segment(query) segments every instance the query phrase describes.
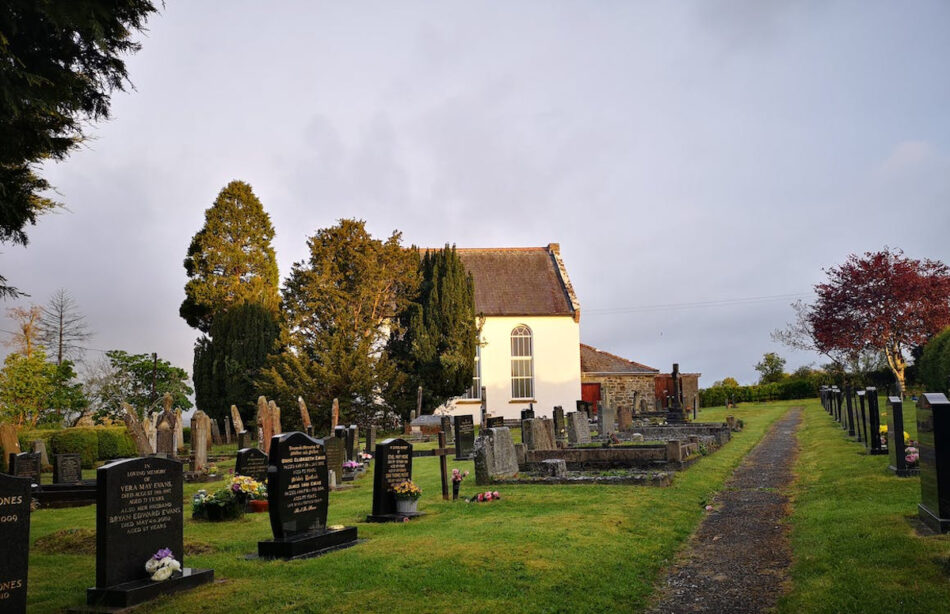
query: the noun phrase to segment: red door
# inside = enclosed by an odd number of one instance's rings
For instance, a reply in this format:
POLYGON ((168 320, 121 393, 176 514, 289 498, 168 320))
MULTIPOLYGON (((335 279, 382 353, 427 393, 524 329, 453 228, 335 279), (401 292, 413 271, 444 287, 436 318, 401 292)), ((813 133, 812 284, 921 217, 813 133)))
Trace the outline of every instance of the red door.
POLYGON ((596 414, 598 410, 598 403, 601 399, 601 383, 582 383, 582 400, 591 403, 593 411, 596 414))

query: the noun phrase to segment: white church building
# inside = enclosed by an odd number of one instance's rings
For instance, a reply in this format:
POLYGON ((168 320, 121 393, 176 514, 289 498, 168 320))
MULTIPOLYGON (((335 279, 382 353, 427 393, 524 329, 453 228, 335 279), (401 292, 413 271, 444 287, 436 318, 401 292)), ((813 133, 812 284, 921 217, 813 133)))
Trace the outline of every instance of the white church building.
POLYGON ((474 280, 476 313, 484 317, 477 354, 472 388, 467 394, 446 404, 449 415, 472 414, 477 424, 480 420, 481 388, 485 387, 488 413, 510 419, 520 417, 520 411, 533 403, 536 417, 550 417, 554 406, 560 405, 567 411, 573 411, 577 400, 581 398, 580 345, 579 325, 580 307, 559 252, 559 244, 553 243, 543 247, 521 248, 458 248, 457 252, 474 280))

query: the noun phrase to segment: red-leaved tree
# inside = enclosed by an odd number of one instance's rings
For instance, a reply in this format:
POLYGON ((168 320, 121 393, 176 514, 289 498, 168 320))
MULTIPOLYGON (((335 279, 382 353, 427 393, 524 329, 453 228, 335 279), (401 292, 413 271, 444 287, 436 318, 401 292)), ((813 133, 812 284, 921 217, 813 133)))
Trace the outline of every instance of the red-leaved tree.
POLYGON ((817 301, 808 309, 807 318, 816 348, 823 353, 852 353, 868 349, 883 352, 900 388, 904 389, 906 361, 905 356, 912 346, 919 345, 950 324, 950 268, 940 261, 908 259, 901 250, 890 251, 886 246, 882 251, 849 256, 844 264, 824 270, 829 280, 815 286, 817 301))

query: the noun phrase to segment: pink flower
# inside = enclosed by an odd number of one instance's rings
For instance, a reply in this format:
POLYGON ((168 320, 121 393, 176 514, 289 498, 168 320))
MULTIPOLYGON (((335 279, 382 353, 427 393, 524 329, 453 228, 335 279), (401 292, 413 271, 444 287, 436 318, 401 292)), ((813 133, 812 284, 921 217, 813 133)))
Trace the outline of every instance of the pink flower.
POLYGON ((477 499, 478 497, 478 501, 480 502, 484 501, 484 495, 483 493, 479 493, 477 499))
POLYGON ((496 499, 500 499, 500 494, 496 491, 492 493, 494 498, 496 499))
POLYGON ((409 522, 409 517, 403 517, 403 518, 402 522, 405 523, 409 522))
POLYGON ((492 499, 492 493, 490 492, 486 492, 485 495, 485 500, 487 501, 491 501, 492 499))
POLYGON ((711 505, 707 505, 705 508, 706 511, 711 511, 713 510, 713 506, 711 505))

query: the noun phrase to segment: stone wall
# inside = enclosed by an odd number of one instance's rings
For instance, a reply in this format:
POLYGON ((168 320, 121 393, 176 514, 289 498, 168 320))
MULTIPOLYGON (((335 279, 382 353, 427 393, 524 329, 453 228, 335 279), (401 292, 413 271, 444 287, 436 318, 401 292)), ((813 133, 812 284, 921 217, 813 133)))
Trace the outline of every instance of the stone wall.
POLYGON ((651 411, 655 409, 654 403, 655 391, 654 374, 632 374, 598 375, 582 373, 581 379, 582 383, 601 383, 601 400, 616 409, 630 409, 636 413, 642 411, 651 411), (633 404, 636 395, 636 408, 633 404))

